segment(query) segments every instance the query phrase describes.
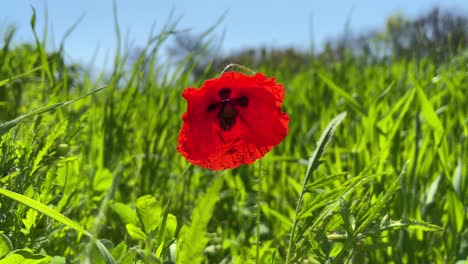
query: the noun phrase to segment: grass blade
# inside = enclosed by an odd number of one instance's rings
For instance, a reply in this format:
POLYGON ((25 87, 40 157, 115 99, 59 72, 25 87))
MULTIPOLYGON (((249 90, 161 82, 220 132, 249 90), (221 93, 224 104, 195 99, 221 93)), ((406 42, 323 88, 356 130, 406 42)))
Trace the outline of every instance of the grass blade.
POLYGON ((444 134, 444 129, 442 123, 436 113, 431 103, 427 97, 422 87, 416 82, 415 83, 416 90, 420 104, 421 102, 422 113, 426 120, 426 121, 433 130, 433 133, 435 141, 437 146, 440 144, 444 134))
POLYGON ((326 75, 326 74, 320 71, 317 71, 317 74, 323 82, 329 86, 333 91, 337 93, 344 98, 347 103, 357 112, 364 116, 366 116, 367 115, 359 103, 350 95, 329 78, 326 75))
POLYGON ((45 215, 91 238, 98 248, 104 258, 106 263, 109 264, 116 263, 111 254, 103 244, 90 233, 78 224, 59 212, 45 205, 26 196, 4 189, 0 188, 0 194, 1 194, 20 203, 45 215))
POLYGON ((105 85, 101 87, 75 99, 63 102, 56 103, 48 106, 41 107, 27 114, 23 115, 20 116, 14 119, 1 124, 0 125, 0 137, 6 133, 24 119, 52 111, 59 108, 64 106, 75 102, 95 93, 105 88, 108 85, 105 85))
POLYGON ((398 176, 389 187, 387 187, 385 192, 383 196, 378 199, 376 203, 370 208, 367 215, 366 216, 365 220, 363 220, 359 227, 356 229, 356 233, 359 233, 363 231, 379 213, 381 213, 382 208, 389 202, 391 198, 401 185, 401 181, 402 179, 406 174, 407 169, 409 162, 410 161, 407 161, 398 176))
POLYGON ((343 112, 333 119, 327 126, 321 136, 317 144, 317 147, 309 160, 308 166, 304 180, 302 190, 296 207, 296 211, 291 232, 286 260, 286 263, 290 263, 291 254, 292 252, 296 227, 298 222, 298 218, 303 198, 307 188, 307 184, 309 180, 311 173, 317 169, 320 163, 320 157, 324 154, 326 147, 331 139, 338 125, 343 121, 346 116, 346 112, 343 112))
POLYGON ((3 80, 0 80, 0 87, 1 87, 12 81, 23 77, 35 72, 40 69, 41 69, 41 66, 33 68, 29 71, 23 73, 3 80))

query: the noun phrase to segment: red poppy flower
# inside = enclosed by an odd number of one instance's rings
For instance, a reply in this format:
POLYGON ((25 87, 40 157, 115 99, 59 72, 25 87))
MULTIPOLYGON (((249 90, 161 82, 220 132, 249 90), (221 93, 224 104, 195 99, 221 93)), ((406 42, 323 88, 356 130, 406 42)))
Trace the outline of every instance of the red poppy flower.
POLYGON ((275 82, 274 78, 268 78, 260 72, 253 76, 249 76, 236 72, 225 72, 218 78, 207 80, 199 89, 193 88, 184 89, 182 96, 188 101, 187 111, 183 115, 183 125, 179 135, 177 149, 189 162, 202 167, 214 170, 220 170, 237 167, 243 164, 249 164, 262 157, 285 138, 288 132, 289 116, 281 111, 281 107, 284 97, 284 88, 282 84, 275 82))

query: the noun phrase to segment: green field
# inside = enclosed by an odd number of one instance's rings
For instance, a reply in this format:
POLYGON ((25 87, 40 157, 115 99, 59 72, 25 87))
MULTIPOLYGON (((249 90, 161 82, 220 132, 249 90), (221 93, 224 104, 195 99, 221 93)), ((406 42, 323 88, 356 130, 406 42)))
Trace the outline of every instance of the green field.
POLYGON ((137 59, 130 60, 124 47, 114 56, 112 68, 105 72, 90 72, 78 65, 67 65, 63 62, 64 50, 49 51, 39 36, 36 43, 13 45, 8 33, 2 35, 0 57, 0 263, 331 263, 468 263, 468 52, 443 63, 436 63, 430 58, 384 60, 368 64, 352 56, 328 63, 317 57, 306 66, 292 72, 287 63, 265 63, 254 69, 285 85, 286 93, 283 109, 290 117, 288 137, 262 159, 248 166, 216 172, 191 165, 175 150, 186 104, 180 93, 187 87, 198 87, 207 79, 218 77, 223 68, 208 64, 205 73, 194 78, 191 72, 197 63, 197 54, 189 54, 175 66, 161 60, 158 51, 169 35, 163 34, 150 43, 137 59))

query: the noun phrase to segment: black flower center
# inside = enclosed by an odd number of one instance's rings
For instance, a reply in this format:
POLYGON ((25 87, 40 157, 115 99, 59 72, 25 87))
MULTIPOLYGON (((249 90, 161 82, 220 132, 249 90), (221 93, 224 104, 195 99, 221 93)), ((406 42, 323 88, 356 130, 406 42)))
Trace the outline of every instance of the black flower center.
POLYGON ((219 96, 221 100, 228 100, 230 98, 231 90, 232 89, 227 88, 223 88, 225 89, 221 89, 218 93, 218 97, 219 96))
POLYGON ((238 111, 237 113, 236 107, 248 107, 249 101, 247 97, 245 96, 233 99, 231 97, 231 88, 223 88, 218 92, 219 100, 218 102, 214 103, 208 105, 207 112, 211 112, 218 108, 217 116, 219 120, 219 125, 221 129, 225 131, 229 131, 234 125, 238 116, 238 111))

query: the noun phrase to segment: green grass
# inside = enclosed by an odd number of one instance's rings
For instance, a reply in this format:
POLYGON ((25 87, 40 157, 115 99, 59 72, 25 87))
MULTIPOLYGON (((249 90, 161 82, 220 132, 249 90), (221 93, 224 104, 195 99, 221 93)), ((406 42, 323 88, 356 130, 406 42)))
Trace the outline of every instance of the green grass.
MULTIPOLYGON (((113 263, 173 263, 177 257, 178 263, 286 263, 379 263, 466 263, 468 254, 468 182, 467 178, 468 148, 468 58, 461 56, 444 65, 435 65, 428 59, 364 65, 352 57, 333 63, 317 61, 297 72, 288 71, 287 63, 279 65, 263 65, 257 70, 274 77, 286 87, 284 110, 291 116, 290 131, 286 139, 261 161, 252 165, 217 173, 189 165, 176 150, 177 138, 186 104, 180 94, 188 86, 198 87, 211 74, 193 80, 187 61, 196 61, 197 55, 191 54, 171 71, 158 55, 160 46, 170 34, 161 34, 145 48, 145 54, 129 65, 127 52, 119 49, 111 75, 100 74, 95 78, 85 71, 62 63, 63 50, 50 55, 39 39, 32 45, 12 45, 7 35, 0 51, 0 119, 4 122, 0 127, 0 263, 50 263, 113 263), (104 90, 85 96, 105 84, 104 90)), ((175 25, 169 25, 164 32, 173 32, 175 25)))

